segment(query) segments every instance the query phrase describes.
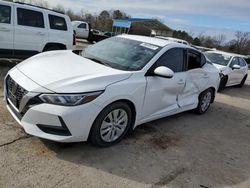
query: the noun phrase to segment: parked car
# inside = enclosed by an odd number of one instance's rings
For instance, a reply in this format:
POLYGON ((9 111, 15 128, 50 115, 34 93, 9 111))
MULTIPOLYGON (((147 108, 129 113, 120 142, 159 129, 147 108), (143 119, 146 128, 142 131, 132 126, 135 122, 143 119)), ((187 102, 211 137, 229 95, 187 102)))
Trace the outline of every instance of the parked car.
POLYGON ((75 43, 73 31, 70 20, 68 16, 54 11, 26 4, 6 2, 7 1, 0 1, 0 57, 5 58, 26 58, 38 53, 46 51, 55 50, 73 49, 75 43))
POLYGON ((100 42, 90 46, 79 56, 69 51, 59 51, 42 53, 22 62, 9 71, 5 79, 5 98, 7 102, 7 108, 17 121, 25 130, 29 134, 54 141, 65 142, 90 141, 99 146, 109 146, 118 142, 130 131, 141 124, 167 116, 193 109, 199 114, 205 113, 213 102, 219 83, 219 71, 211 64, 207 63, 204 55, 198 51, 186 45, 150 37, 127 35, 120 35, 100 42))
POLYGON ((75 32, 77 38, 81 39, 85 39, 89 41, 90 43, 97 42, 98 42, 107 38, 109 37, 105 35, 101 32, 97 30, 93 29, 91 29, 91 27, 89 23, 82 21, 72 21, 72 25, 75 32))
POLYGON ((248 67, 246 62, 242 56, 237 54, 233 54, 220 51, 207 51, 209 52, 205 52, 206 57, 211 61, 220 72, 221 81, 220 84, 220 89, 222 89, 228 86, 233 86, 237 85, 241 87, 244 85, 248 75, 248 67))
POLYGON ((189 43, 187 41, 176 38, 168 37, 160 36, 156 36, 154 37, 158 38, 171 41, 174 42, 181 43, 182 44, 189 45, 189 43))

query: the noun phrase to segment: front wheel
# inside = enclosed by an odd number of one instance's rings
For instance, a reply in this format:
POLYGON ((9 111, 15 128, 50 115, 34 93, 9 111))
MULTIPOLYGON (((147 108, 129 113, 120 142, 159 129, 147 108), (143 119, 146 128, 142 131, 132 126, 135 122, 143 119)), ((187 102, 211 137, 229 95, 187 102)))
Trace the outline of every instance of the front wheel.
POLYGON ((219 89, 217 90, 222 91, 224 88, 225 90, 226 84, 227 86, 228 77, 227 76, 223 76, 221 79, 219 87, 219 89))
POLYGON ((91 130, 90 136, 90 140, 94 145, 102 147, 106 147, 111 146, 121 141, 128 131, 132 123, 132 112, 129 106, 125 103, 121 102, 117 102, 110 105, 105 108, 98 116, 95 121, 91 130))
POLYGON ((200 114, 204 114, 209 108, 213 98, 214 93, 212 89, 208 89, 202 93, 201 94, 199 98, 199 102, 197 107, 196 109, 196 113, 200 114))

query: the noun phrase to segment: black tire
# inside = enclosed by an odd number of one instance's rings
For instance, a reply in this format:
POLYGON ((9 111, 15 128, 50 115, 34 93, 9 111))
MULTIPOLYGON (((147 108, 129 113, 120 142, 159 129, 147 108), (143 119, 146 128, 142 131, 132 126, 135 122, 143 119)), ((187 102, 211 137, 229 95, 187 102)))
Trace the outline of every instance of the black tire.
POLYGON ((238 87, 242 88, 244 85, 246 81, 247 77, 247 75, 245 75, 245 76, 242 80, 240 84, 239 83, 238 87))
POLYGON ((50 47, 46 47, 44 51, 45 52, 50 51, 63 50, 63 49, 58 46, 48 46, 50 47))
POLYGON ((130 128, 132 125, 132 112, 130 108, 126 103, 121 102, 117 102, 110 105, 103 109, 97 117, 91 129, 89 140, 91 143, 99 147, 108 147, 113 145, 121 141, 127 133, 130 128), (101 127, 103 122, 112 111, 117 110, 117 109, 121 109, 124 110, 127 114, 128 119, 126 127, 123 132, 116 140, 108 142, 103 139, 101 135, 101 127))
POLYGON ((213 100, 214 95, 214 91, 212 89, 208 89, 206 90, 200 94, 199 98, 199 102, 197 107, 195 111, 198 114, 204 114, 209 108, 213 100), (204 105, 205 96, 206 98, 207 96, 210 92, 210 100, 208 104, 207 103, 206 107, 202 106, 204 105))
POLYGON ((225 89, 226 85, 227 85, 228 77, 227 76, 223 76, 221 79, 218 91, 220 91, 224 89, 225 89))

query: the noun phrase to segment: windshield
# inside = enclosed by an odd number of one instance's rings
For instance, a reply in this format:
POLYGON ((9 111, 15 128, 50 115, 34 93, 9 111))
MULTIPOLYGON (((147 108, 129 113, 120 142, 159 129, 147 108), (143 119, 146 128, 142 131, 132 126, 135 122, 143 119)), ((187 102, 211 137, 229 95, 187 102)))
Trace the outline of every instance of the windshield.
POLYGON ((206 52, 205 54, 208 59, 213 63, 221 65, 226 66, 228 65, 232 57, 232 56, 226 54, 222 54, 216 53, 206 52))
POLYGON ((161 47, 150 44, 137 41, 118 37, 114 37, 102 41, 95 44, 85 49, 86 50, 82 53, 83 57, 94 60, 96 62, 109 66, 113 68, 122 70, 135 71, 140 70, 160 51, 161 47))

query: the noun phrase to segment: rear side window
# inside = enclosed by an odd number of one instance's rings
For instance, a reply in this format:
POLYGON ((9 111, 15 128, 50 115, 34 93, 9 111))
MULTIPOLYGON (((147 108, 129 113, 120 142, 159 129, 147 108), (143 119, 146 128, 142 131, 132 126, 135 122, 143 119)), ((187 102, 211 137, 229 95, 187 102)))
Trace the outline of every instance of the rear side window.
POLYGON ((239 58, 239 64, 241 67, 245 67, 246 65, 245 59, 244 61, 242 58, 239 58))
POLYGON ((51 15, 49 15, 50 28, 52 29, 59 30, 67 31, 67 27, 65 19, 62 17, 51 15))
POLYGON ((174 72, 181 72, 183 71, 184 63, 184 49, 178 48, 174 48, 169 50, 159 58, 159 59, 156 63, 158 68, 160 66, 165 66, 169 68, 174 72))
POLYGON ((200 68, 204 65, 205 61, 205 60, 200 53, 197 52, 192 50, 189 50, 188 55, 188 70, 190 70, 200 68))
POLYGON ((17 19, 18 25, 27 26, 31 27, 44 28, 44 22, 43 13, 41 12, 20 8, 17 8, 17 19))
POLYGON ((0 23, 10 24, 11 22, 11 8, 10 6, 0 5, 0 23))

